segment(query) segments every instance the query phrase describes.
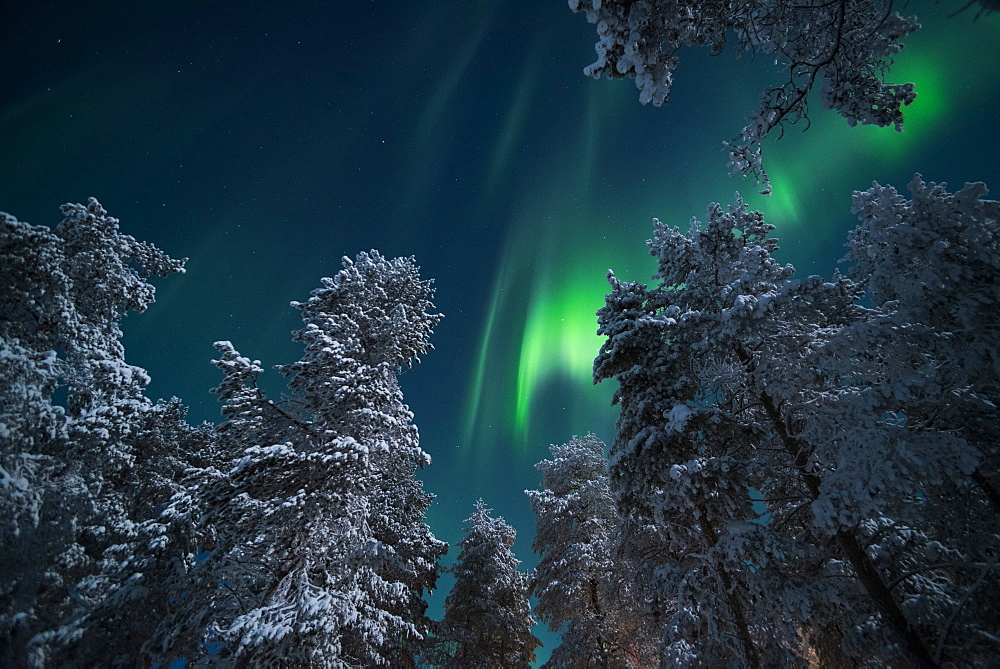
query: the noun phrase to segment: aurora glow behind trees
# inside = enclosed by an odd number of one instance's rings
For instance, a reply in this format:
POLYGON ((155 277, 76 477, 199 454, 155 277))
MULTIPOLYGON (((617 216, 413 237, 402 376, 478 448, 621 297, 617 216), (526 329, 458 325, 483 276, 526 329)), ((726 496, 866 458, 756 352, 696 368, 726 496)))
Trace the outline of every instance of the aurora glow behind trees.
MULTIPOLYGON (((302 357, 280 367, 287 396, 258 384, 265 368, 228 341, 216 341, 217 394, 226 421, 192 427, 181 399, 152 400, 145 371, 126 362, 120 320, 154 301, 150 278, 184 271, 184 263, 123 233, 97 201, 64 207, 65 220, 53 230, 0 216, 0 665, 25 666, 298 666, 527 665, 537 648, 527 594, 537 595, 536 616, 564 634, 548 666, 602 666, 987 665, 1000 655, 997 601, 1000 333, 999 207, 977 183, 953 193, 917 178, 908 197, 881 185, 855 194, 848 276, 798 278, 776 259, 770 224, 739 201, 686 232, 658 224, 650 247, 660 266, 653 286, 617 281, 598 317, 605 344, 593 368, 597 378, 619 380, 620 427, 608 460, 593 434, 553 447, 532 500, 540 566, 528 576, 513 553, 514 529, 480 503, 468 522, 443 623, 431 621, 425 595, 436 586, 446 548, 424 520, 432 499, 416 476, 428 461, 397 377, 425 352, 439 319, 414 260, 363 252, 300 304, 302 357)), ((684 208, 702 179, 687 109, 656 129, 633 120, 608 126, 619 101, 611 87, 542 85, 572 37, 528 6, 330 12, 311 29, 266 5, 234 24, 225 7, 144 15, 156 31, 139 30, 99 3, 83 15, 26 3, 10 55, 17 70, 2 108, 9 125, 8 196, 15 200, 42 184, 163 207, 147 221, 187 239, 202 225, 200 260, 276 284, 287 256, 317 266, 303 247, 349 230, 391 244, 415 244, 453 278, 464 305, 484 305, 481 273, 504 225, 507 239, 474 368, 463 439, 436 438, 432 447, 481 454, 496 444, 520 463, 553 415, 578 433, 610 424, 563 384, 589 384, 601 274, 589 262, 626 217, 646 179, 652 207, 684 208), (368 106, 403 64, 400 96, 368 106), (93 26, 113 36, 114 48, 92 49, 93 26), (355 36, 365 59, 335 58, 355 36), (250 108, 238 102, 258 88, 272 92, 250 108), (440 26, 457 28, 445 42, 423 38, 440 26), (322 85, 333 53, 338 85, 322 85), (502 367, 517 369, 516 383, 503 383, 502 367)), ((900 128, 915 87, 886 81, 892 61, 917 23, 896 13, 892 0, 568 0, 598 28, 598 58, 587 73, 634 77, 643 102, 666 103, 681 48, 701 46, 771 59, 781 72, 728 142, 731 172, 756 175, 769 193, 760 144, 810 115, 809 100, 855 123, 900 128)), ((943 31, 944 45, 913 68, 935 132, 990 123, 996 71, 978 52, 994 44, 943 31)), ((860 164, 888 165, 917 143, 889 147, 891 131, 864 152, 829 141, 770 170, 779 194, 767 219, 818 228, 819 191, 858 177, 860 164)), ((165 317, 145 333, 166 377, 183 367, 183 354, 160 339, 197 331, 208 311, 165 317)), ((202 272, 212 306, 260 298, 264 286, 202 272)), ((724 111, 745 81, 733 70, 733 86, 703 75, 691 108, 724 111)), ((420 388, 452 414, 459 363, 420 388)), ((278 324, 267 314, 246 322, 230 309, 223 336, 251 338, 278 324)), ((925 156, 975 140, 942 132, 940 142, 920 143, 925 156)), ((984 141, 943 169, 992 158, 984 141)))
POLYGON ((633 77, 643 104, 663 105, 668 100, 681 47, 706 46, 715 54, 724 51, 729 40, 735 43, 736 56, 761 54, 788 73, 786 83, 761 92, 759 109, 736 137, 727 143, 733 173, 755 176, 767 194, 772 190, 762 162, 761 141, 776 128, 782 134, 786 126, 808 120, 810 93, 821 81, 820 106, 835 110, 851 124, 891 125, 902 131, 903 119, 902 109, 916 98, 913 83, 891 84, 883 80, 901 46, 900 40, 920 26, 913 17, 905 18, 894 11, 892 0, 819 0, 793 3, 773 0, 744 0, 728 3, 674 0, 569 0, 571 10, 584 13, 588 21, 598 26, 597 60, 583 70, 590 76, 633 77))

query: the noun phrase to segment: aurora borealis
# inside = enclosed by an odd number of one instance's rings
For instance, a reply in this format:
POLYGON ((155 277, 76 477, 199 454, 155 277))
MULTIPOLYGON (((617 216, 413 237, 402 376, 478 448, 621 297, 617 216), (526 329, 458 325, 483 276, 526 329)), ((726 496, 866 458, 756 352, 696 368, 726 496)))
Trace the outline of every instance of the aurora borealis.
MULTIPOLYGON (((740 130, 761 89, 782 79, 767 60, 683 52, 670 105, 644 108, 631 81, 588 80, 581 69, 593 60, 594 28, 559 0, 368 2, 230 0, 162 3, 24 3, 1 10, 0 209, 39 226, 58 223, 60 203, 96 196, 125 231, 189 261, 187 274, 159 282, 156 305, 125 322, 127 357, 151 373, 151 397, 179 396, 191 407, 190 419, 218 421, 211 342, 225 338, 266 367, 295 360, 300 352, 289 336, 298 316, 289 306, 339 269, 341 256, 376 247, 385 255, 415 255, 424 276, 436 279, 438 309, 446 315, 433 339, 436 349, 401 380, 432 465, 422 476, 438 498, 429 520, 437 536, 452 543, 479 496, 518 529, 517 555, 530 566, 533 521, 523 489, 538 485, 533 464, 548 455, 548 445, 591 431, 610 441, 616 414, 609 385, 593 386, 589 370, 598 346, 594 313, 602 304, 608 267, 623 279, 647 281, 654 265, 644 250, 653 217, 682 227, 711 201, 730 202, 737 189, 779 229, 780 257, 804 274, 832 275, 851 227, 850 192, 877 181, 903 187, 915 172, 955 188, 980 179, 999 193, 997 102, 1000 97, 1000 15, 952 14, 962 3, 910 2, 925 27, 906 40, 890 79, 915 81, 919 99, 906 110, 906 130, 855 128, 814 104, 807 133, 792 126, 782 140, 767 142, 765 162, 776 192, 768 198, 728 175, 720 143, 740 130)), ((261 381, 277 396, 284 381, 271 371, 261 381)))

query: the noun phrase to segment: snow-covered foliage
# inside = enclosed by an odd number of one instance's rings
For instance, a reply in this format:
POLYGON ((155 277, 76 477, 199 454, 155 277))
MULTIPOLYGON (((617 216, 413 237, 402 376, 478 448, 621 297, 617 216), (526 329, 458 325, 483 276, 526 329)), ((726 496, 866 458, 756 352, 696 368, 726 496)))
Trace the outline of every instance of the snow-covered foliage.
POLYGON ((600 331, 607 339, 595 363, 595 379, 618 379, 619 431, 611 456, 611 477, 622 515, 655 525, 669 549, 649 567, 674 589, 676 611, 665 627, 664 661, 681 664, 744 662, 789 665, 803 661, 809 648, 835 663, 846 653, 916 666, 982 663, 997 652, 998 627, 988 611, 998 584, 995 473, 996 391, 997 203, 982 201, 983 185, 970 185, 955 195, 915 179, 912 203, 881 186, 854 196, 863 224, 851 237, 852 277, 794 279, 792 267, 775 263, 771 227, 739 201, 727 212, 712 204, 707 225, 694 224, 687 234, 658 223, 650 247, 660 264, 656 288, 610 279, 612 291, 599 315, 600 331), (875 308, 861 306, 867 288, 875 308))
POLYGON ((63 205, 64 219, 55 229, 23 223, 4 213, 0 220, 0 379, 0 504, 3 508, 0 552, 0 636, 0 664, 15 666, 55 663, 62 652, 87 663, 82 622, 103 606, 115 588, 106 550, 134 534, 136 523, 147 520, 171 493, 178 455, 153 443, 158 433, 180 428, 184 411, 175 403, 154 404, 142 393, 149 379, 144 370, 126 363, 119 324, 126 311, 143 312, 155 296, 148 278, 183 271, 184 260, 174 260, 155 247, 120 233, 118 224, 94 198, 85 205, 63 205))
POLYGON ((808 0, 742 0, 724 3, 713 0, 569 0, 570 8, 598 27, 597 60, 583 70, 589 76, 634 77, 643 104, 663 105, 668 100, 682 47, 705 46, 715 54, 723 52, 730 41, 734 43, 736 54, 761 54, 787 73, 787 82, 762 92, 759 108, 738 136, 728 143, 732 172, 755 176, 768 192, 770 187, 761 162, 761 141, 773 130, 808 119, 809 94, 821 80, 819 104, 840 114, 849 122, 903 128, 902 108, 916 99, 912 84, 890 84, 883 80, 901 46, 900 40, 919 26, 913 18, 904 18, 894 11, 891 0, 808 0))
POLYGON ((429 625, 422 596, 434 586, 446 544, 435 539, 422 518, 432 499, 414 478, 415 468, 427 464, 395 375, 428 349, 430 332, 441 316, 431 312, 432 282, 422 281, 412 258, 386 259, 374 251, 343 261, 344 269, 299 305, 305 326, 294 337, 306 345, 302 359, 278 369, 290 378, 291 399, 273 402, 256 385, 261 363, 240 355, 229 341, 215 343, 221 357, 213 363, 226 375, 216 390, 229 420, 219 428, 222 450, 233 455, 227 465, 212 464, 190 473, 187 491, 176 496, 153 532, 182 557, 185 571, 174 590, 184 591, 158 628, 149 653, 156 659, 204 657, 211 645, 222 646, 219 654, 253 666, 409 666, 421 648, 429 625))
MULTIPOLYGON (((728 304, 751 315, 756 306, 736 297, 783 280, 792 271, 769 261, 768 227, 739 202, 728 215, 717 207, 711 209, 709 223, 686 236, 658 224, 653 249, 661 258, 659 289, 621 282, 609 273, 612 291, 599 315, 600 333, 608 337, 595 364, 595 379, 615 378, 621 383, 615 399, 623 406, 611 458, 612 483, 622 514, 638 527, 655 526, 635 535, 647 542, 650 536, 657 538, 656 550, 642 557, 639 568, 674 600, 672 610, 662 617, 663 662, 675 665, 759 665, 766 659, 783 664, 794 664, 799 645, 798 630, 782 609, 802 598, 772 577, 771 554, 795 550, 758 520, 750 492, 760 477, 753 450, 753 433, 739 423, 739 406, 727 407, 726 384, 733 382, 737 370, 713 349, 734 323, 716 307, 724 286, 735 282, 728 304)), ((635 555, 639 547, 626 544, 626 550, 635 555)))
POLYGON ((984 183, 967 184, 955 194, 947 193, 944 184, 925 184, 918 174, 909 186, 913 200, 907 200, 892 187, 875 185, 868 191, 855 193, 852 211, 862 220, 862 225, 849 237, 851 277, 866 286, 875 305, 889 312, 900 323, 919 323, 941 334, 940 345, 933 347, 939 356, 942 346, 961 356, 954 362, 963 376, 976 386, 995 384, 1000 372, 1000 322, 990 308, 1000 301, 1000 241, 997 229, 1000 207, 997 201, 983 200, 987 192, 984 183))
POLYGON ((226 341, 215 342, 223 425, 190 427, 180 400, 154 402, 145 396, 146 372, 125 362, 119 322, 128 310, 143 312, 155 295, 147 278, 182 271, 184 264, 124 234, 97 201, 64 207, 65 220, 54 230, 0 217, 0 525, 0 666, 163 666, 180 657, 197 666, 413 667, 421 660, 437 666, 529 666, 536 651, 528 594, 538 596, 538 616, 564 637, 546 666, 786 666, 870 664, 904 666, 990 666, 998 655, 1000 419, 1000 203, 986 199, 984 184, 968 184, 956 193, 916 176, 907 197, 878 184, 853 196, 860 225, 849 235, 848 276, 798 278, 776 259, 772 227, 739 200, 727 210, 715 205, 685 233, 657 222, 649 248, 660 265, 652 287, 607 276, 612 289, 597 317, 605 341, 594 365, 595 380, 616 379, 621 413, 609 460, 593 434, 551 448, 552 459, 541 462, 542 491, 527 491, 536 516, 539 565, 531 578, 518 571, 513 529, 479 502, 467 525, 442 623, 429 621, 423 595, 435 587, 445 546, 424 522, 431 499, 415 474, 429 463, 396 377, 424 353, 440 316, 413 260, 363 252, 300 304, 302 359, 277 369, 288 378, 289 397, 273 400, 257 385, 264 368, 226 341))
POLYGON ((126 441, 136 455, 136 465, 128 472, 110 482, 116 493, 112 500, 118 504, 117 513, 130 519, 122 530, 109 536, 110 543, 98 561, 99 572, 77 584, 77 593, 87 598, 89 604, 61 626, 52 639, 63 647, 58 655, 50 654, 50 665, 70 660, 78 666, 133 666, 144 663, 144 645, 178 593, 171 589, 173 576, 181 568, 176 560, 163 559, 162 544, 150 540, 149 528, 173 496, 184 493, 185 474, 189 468, 214 459, 217 439, 214 430, 209 424, 193 428, 185 420, 186 408, 174 397, 170 402, 160 401, 144 414, 126 441))
POLYGON ((913 612, 934 642, 935 661, 969 665, 986 662, 1000 652, 1000 628, 993 613, 1000 583, 996 568, 1000 539, 996 518, 1000 510, 1000 449, 1000 419, 997 408, 1000 392, 1000 202, 983 199, 988 191, 983 183, 968 184, 952 195, 943 184, 925 183, 918 174, 909 185, 910 200, 886 185, 855 193, 853 210, 863 222, 849 238, 851 277, 866 287, 880 317, 881 332, 867 340, 874 359, 867 385, 859 385, 856 402, 875 404, 883 414, 878 425, 882 434, 870 445, 889 454, 868 473, 884 491, 877 499, 910 525, 895 536, 881 524, 866 528, 878 550, 894 558, 889 574, 904 608, 913 612), (892 494, 910 480, 909 494, 892 494))
POLYGON ((295 333, 295 339, 305 344, 306 352, 301 361, 279 368, 282 373, 292 377, 289 386, 315 424, 321 424, 332 433, 348 434, 371 447, 372 454, 387 449, 392 441, 397 457, 428 465, 429 459, 417 446, 416 428, 409 422, 412 416, 402 403, 395 375, 430 349, 429 335, 442 316, 431 313, 432 282, 419 279, 419 269, 411 258, 386 259, 373 251, 359 254, 356 261, 343 258, 344 268, 335 279, 323 278, 323 288, 316 289, 306 303, 292 303, 301 311, 305 327, 295 333))
POLYGON ((183 270, 183 263, 119 232, 118 223, 93 199, 87 206, 65 205, 66 218, 55 230, 27 225, 4 213, 0 219, 0 273, 6 278, 0 294, 0 512, 0 564, 0 664, 7 666, 138 666, 182 657, 195 661, 281 666, 412 666, 430 626, 422 594, 434 587, 446 544, 435 539, 423 519, 431 500, 413 474, 428 463, 395 375, 430 348, 429 335, 441 316, 433 313, 431 281, 422 281, 412 258, 386 260, 376 252, 362 253, 300 306, 305 324, 295 337, 307 346, 301 361, 279 369, 290 378, 291 400, 272 402, 255 384, 263 368, 226 342, 216 343, 223 380, 216 389, 228 420, 219 428, 187 426, 180 401, 154 403, 142 393, 149 379, 143 370, 125 363, 119 321, 127 310, 143 311, 154 297, 146 278, 183 270))
POLYGON ((531 615, 528 593, 528 576, 517 569, 520 563, 511 551, 516 535, 515 530, 501 518, 493 518, 481 499, 473 515, 466 520, 465 537, 460 543, 461 552, 451 569, 455 582, 445 602, 444 617, 439 625, 435 647, 427 658, 432 666, 453 668, 480 667, 529 667, 534 660, 535 649, 542 644, 530 631, 535 622, 531 615))
POLYGON ((532 575, 530 591, 537 598, 536 615, 554 631, 563 628, 560 645, 553 650, 545 667, 625 667, 648 666, 654 663, 656 642, 645 622, 630 562, 614 549, 619 518, 609 484, 604 443, 592 433, 564 444, 551 446, 552 459, 539 462, 535 467, 542 472, 541 491, 527 490, 536 519, 536 533, 532 549, 542 557, 532 575))

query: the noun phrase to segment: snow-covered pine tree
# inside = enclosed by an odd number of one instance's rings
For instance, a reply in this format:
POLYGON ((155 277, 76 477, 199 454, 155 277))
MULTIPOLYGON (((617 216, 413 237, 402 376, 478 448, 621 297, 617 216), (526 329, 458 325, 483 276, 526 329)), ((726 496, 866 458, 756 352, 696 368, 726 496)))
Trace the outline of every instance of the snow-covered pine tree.
POLYGON ((1000 257, 997 242, 997 203, 982 200, 986 186, 974 183, 952 196, 940 185, 924 184, 918 175, 911 184, 912 202, 881 186, 854 195, 854 210, 864 222, 851 236, 852 282, 826 283, 812 276, 759 320, 774 322, 767 338, 745 336, 736 353, 746 365, 750 390, 780 437, 774 455, 786 451, 790 461, 770 460, 769 470, 792 465, 799 479, 772 476, 761 489, 775 501, 768 508, 776 522, 801 536, 832 537, 836 556, 853 571, 870 605, 854 610, 854 622, 845 628, 844 645, 856 654, 880 655, 888 661, 901 654, 909 664, 929 666, 952 662, 971 666, 995 655, 998 628, 988 610, 1000 583, 990 566, 999 548, 991 490, 995 484, 995 441, 988 436, 1000 427, 996 407, 996 318, 1000 257), (802 483, 807 491, 810 528, 801 516, 785 520, 801 508, 802 483), (864 287, 876 308, 863 310, 856 301, 864 287))
MULTIPOLYGON (((716 353, 717 342, 727 336, 728 316, 718 293, 742 276, 758 291, 784 279, 791 270, 767 261, 767 225, 738 202, 729 215, 714 207, 705 229, 695 225, 689 237, 657 224, 657 238, 650 244, 655 255, 668 240, 674 243, 660 254, 660 286, 650 289, 635 283, 621 283, 609 272, 612 291, 599 313, 599 333, 608 337, 595 363, 595 379, 615 378, 620 382, 614 398, 622 407, 610 460, 611 481, 622 517, 639 530, 650 524, 656 529, 630 532, 655 550, 634 557, 648 580, 664 590, 659 599, 674 598, 673 609, 664 620, 662 661, 670 665, 749 666, 794 664, 800 652, 799 627, 782 609, 784 603, 800 602, 795 583, 783 583, 776 577, 786 565, 775 563, 774 555, 797 556, 804 551, 759 521, 750 491, 760 486, 761 474, 756 457, 756 433, 742 422, 743 401, 733 393, 739 378, 738 361, 716 353)), ((625 546, 633 555, 639 547, 625 546)))
POLYGON ((478 667, 528 667, 534 661, 536 648, 542 644, 530 631, 535 622, 531 615, 528 593, 528 577, 516 569, 520 563, 511 551, 516 535, 515 530, 501 518, 493 518, 483 501, 479 500, 471 517, 466 520, 465 537, 460 543, 461 552, 451 569, 455 582, 445 602, 444 617, 439 625, 435 647, 427 658, 432 666, 453 668, 478 667))
POLYGON ((914 17, 904 18, 894 11, 892 0, 814 0, 805 2, 785 0, 740 0, 728 3, 680 0, 569 0, 571 11, 584 13, 589 23, 598 25, 597 60, 583 70, 588 76, 633 77, 643 104, 663 105, 668 100, 681 47, 704 46, 719 54, 732 42, 736 57, 746 53, 765 54, 788 75, 784 83, 761 92, 759 108, 739 134, 728 143, 732 172, 755 176, 768 193, 771 188, 761 162, 761 140, 771 132, 808 119, 810 94, 814 87, 820 87, 819 101, 822 108, 835 110, 852 125, 858 123, 903 128, 902 108, 916 99, 913 83, 891 84, 883 80, 901 46, 900 40, 920 26, 914 17))
POLYGON ((560 645, 554 649, 545 667, 624 667, 649 666, 656 662, 657 636, 641 615, 639 590, 632 577, 631 565, 615 551, 616 533, 620 521, 609 485, 604 443, 592 433, 560 445, 551 445, 552 459, 539 462, 535 467, 542 472, 541 491, 527 490, 536 519, 536 533, 532 549, 541 556, 530 581, 530 593, 539 599, 534 613, 555 632, 563 628, 560 645))
POLYGON ((112 482, 124 507, 118 511, 137 520, 130 523, 127 532, 118 532, 98 563, 99 571, 79 584, 78 590, 89 595, 90 605, 61 626, 56 637, 59 642, 58 653, 49 652, 50 663, 60 666, 115 666, 128 667, 146 664, 145 645, 182 590, 176 588, 175 575, 182 570, 183 559, 164 551, 158 534, 151 534, 148 528, 158 526, 158 515, 176 494, 184 494, 186 470, 219 461, 215 449, 217 440, 213 426, 206 424, 193 428, 185 421, 186 409, 176 397, 169 401, 160 401, 144 414, 125 441, 134 450, 136 465, 131 476, 112 482))
POLYGON ((55 229, 25 224, 6 214, 0 214, 0 347, 0 500, 4 507, 0 581, 0 662, 6 666, 38 666, 51 662, 85 634, 88 617, 110 595, 113 568, 102 562, 107 548, 134 535, 136 524, 150 517, 156 504, 168 500, 181 454, 149 445, 150 430, 183 428, 183 412, 176 402, 156 405, 142 394, 149 379, 143 369, 126 364, 119 323, 128 310, 142 312, 154 299, 154 288, 146 279, 183 271, 183 260, 172 259, 155 247, 120 233, 118 224, 93 197, 86 205, 63 205, 64 219, 55 229), (134 493, 143 486, 147 494, 137 500, 134 493))
POLYGON ((192 476, 192 491, 176 497, 160 528, 165 539, 185 535, 189 554, 186 593, 158 630, 153 650, 159 659, 204 656, 208 643, 224 644, 223 652, 244 666, 406 666, 420 650, 429 625, 421 596, 435 584, 439 560, 447 546, 435 539, 422 519, 431 499, 413 477, 415 468, 430 462, 419 446, 412 416, 403 402, 396 375, 430 348, 429 335, 441 316, 431 312, 432 282, 421 280, 413 258, 386 259, 374 251, 343 261, 344 269, 299 305, 305 326, 294 335, 306 348, 300 361, 278 368, 290 378, 291 400, 270 401, 256 385, 261 365, 239 354, 229 342, 217 342, 218 366, 226 375, 216 391, 229 419, 220 429, 225 449, 238 455, 227 469, 208 467, 192 476))
POLYGON ((921 353, 945 364, 917 366, 907 370, 911 386, 920 386, 921 393, 901 393, 906 415, 939 430, 961 430, 961 438, 977 447, 979 460, 969 477, 981 488, 982 496, 995 513, 1000 511, 1000 495, 997 491, 1000 465, 1000 436, 995 404, 1000 395, 1000 322, 993 307, 1000 302, 1000 201, 983 199, 987 192, 983 183, 966 184, 958 193, 948 193, 945 184, 925 184, 918 174, 908 186, 913 199, 907 200, 892 187, 875 184, 867 191, 855 193, 852 210, 863 222, 848 238, 850 276, 866 288, 874 304, 885 312, 897 328, 912 332, 921 353))
MULTIPOLYGON (((430 465, 430 456, 419 447, 418 432, 398 384, 397 374, 431 348, 429 337, 442 316, 434 313, 432 281, 419 279, 419 269, 411 258, 384 259, 376 251, 360 254, 354 264, 344 258, 344 268, 334 283, 326 280, 307 303, 298 305, 308 326, 295 335, 321 360, 328 352, 329 337, 350 343, 349 356, 364 366, 348 375, 341 386, 332 388, 341 425, 328 423, 362 443, 371 444, 369 454, 374 489, 368 492, 369 512, 367 521, 374 539, 390 549, 379 570, 379 577, 405 586, 405 594, 386 606, 389 612, 414 625, 418 634, 401 634, 386 639, 380 652, 395 667, 411 666, 422 649, 429 625, 423 593, 433 589, 439 572, 439 560, 447 551, 447 544, 436 539, 424 519, 433 498, 415 477, 415 470, 430 465), (343 313, 349 317, 339 324, 331 321, 329 314, 343 313)), ((280 370, 293 378, 288 386, 296 395, 315 403, 306 407, 314 415, 332 405, 316 389, 317 382, 330 389, 329 368, 303 360, 280 370)))
MULTIPOLYGON (((667 495, 692 469, 676 465, 677 446, 664 447, 664 434, 680 431, 696 444, 699 461, 730 452, 741 443, 745 454, 738 473, 725 472, 727 505, 751 492, 767 506, 751 533, 768 541, 744 557, 762 591, 738 595, 759 622, 762 605, 779 610, 806 636, 852 653, 915 666, 983 662, 998 631, 983 607, 997 589, 992 575, 997 537, 990 497, 992 448, 976 441, 996 428, 993 373, 973 364, 980 384, 958 372, 970 355, 990 360, 997 271, 996 204, 981 201, 982 186, 970 186, 954 196, 916 181, 912 204, 880 186, 854 198, 865 222, 852 238, 856 277, 873 287, 878 276, 897 285, 871 309, 859 305, 864 285, 845 278, 796 280, 770 257, 775 247, 761 218, 739 203, 726 214, 713 204, 706 227, 694 226, 688 235, 659 224, 650 248, 661 262, 657 289, 616 282, 599 319, 608 340, 595 364, 595 378, 619 378, 622 416, 611 463, 620 502, 641 510, 649 497, 668 534, 686 513, 688 498, 667 495), (919 314, 922 299, 939 300, 950 325, 919 314), (970 299, 946 296, 960 276, 969 279, 970 299), (988 332, 982 340, 949 348, 977 329, 988 332), (968 235, 982 246, 973 252, 957 238, 968 235)), ((724 532, 733 540, 748 526, 730 523, 724 532)))
POLYGON ((854 193, 853 209, 862 223, 849 237, 851 276, 865 287, 878 313, 879 331, 867 339, 871 372, 842 403, 844 408, 875 407, 878 431, 853 435, 860 458, 839 478, 837 488, 847 488, 852 475, 877 493, 876 500, 898 520, 894 527, 885 522, 862 523, 871 551, 879 555, 896 597, 931 643, 936 663, 969 666, 988 664, 1000 653, 1000 629, 994 612, 1000 586, 996 563, 1000 548, 998 476, 1000 433, 1000 262, 1000 201, 983 199, 988 191, 983 183, 968 184, 953 194, 943 184, 925 183, 918 174, 909 185, 910 200, 890 186, 873 185, 868 191, 854 193))

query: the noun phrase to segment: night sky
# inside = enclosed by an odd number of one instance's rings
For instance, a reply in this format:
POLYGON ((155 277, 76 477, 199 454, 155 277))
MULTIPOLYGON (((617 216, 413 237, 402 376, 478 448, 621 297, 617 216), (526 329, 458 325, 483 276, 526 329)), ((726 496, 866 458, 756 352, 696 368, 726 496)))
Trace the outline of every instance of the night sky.
MULTIPOLYGON (((518 529, 517 555, 530 567, 534 522, 523 489, 538 486, 534 463, 548 456, 548 445, 591 431, 611 442, 615 417, 611 384, 593 387, 590 370, 598 346, 594 313, 602 304, 608 267, 627 280, 648 280, 655 267, 645 248, 653 217, 683 226, 712 200, 728 204, 737 189, 778 228, 781 261, 793 263, 801 274, 832 275, 855 218, 849 213, 851 191, 878 181, 904 189, 915 171, 957 189, 966 181, 983 181, 1000 193, 998 106, 1000 95, 1000 13, 973 20, 977 7, 949 18, 965 0, 909 2, 925 27, 908 38, 889 79, 915 82, 919 99, 905 111, 905 131, 854 127, 814 103, 811 128, 765 144, 765 162, 776 193, 757 196, 753 184, 729 177, 721 142, 738 134, 763 87, 784 81, 768 60, 684 51, 669 105, 643 108, 631 80, 594 81, 581 73, 594 58, 595 29, 560 0, 338 1, 94 2, 7 2, 0 11, 0 208, 32 224, 56 225, 61 203, 97 197, 126 232, 189 261, 187 274, 159 281, 156 304, 125 321, 127 359, 151 372, 150 397, 182 397, 194 422, 220 420, 219 406, 209 391, 221 378, 210 361, 213 341, 225 339, 266 367, 296 360, 302 350, 289 339, 301 321, 290 306, 340 269, 340 257, 375 248, 388 256, 415 255, 424 277, 436 279, 438 309, 446 315, 423 362, 402 376, 404 393, 434 464, 422 474, 428 489, 439 496, 428 518, 437 536, 454 543, 479 496, 518 529)), ((261 380, 276 399, 285 384, 270 370, 261 380)))

